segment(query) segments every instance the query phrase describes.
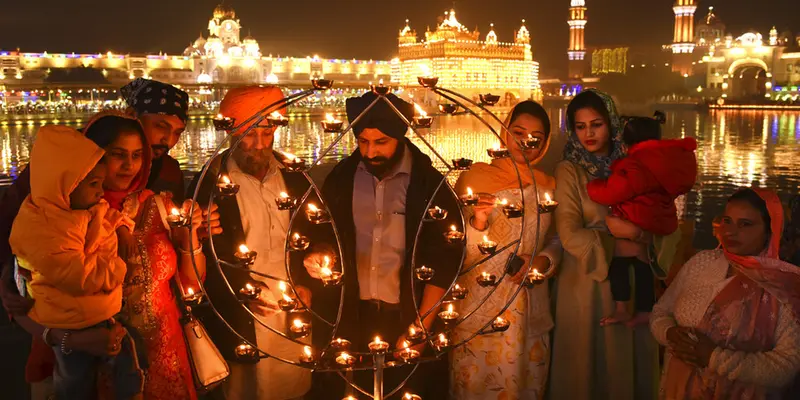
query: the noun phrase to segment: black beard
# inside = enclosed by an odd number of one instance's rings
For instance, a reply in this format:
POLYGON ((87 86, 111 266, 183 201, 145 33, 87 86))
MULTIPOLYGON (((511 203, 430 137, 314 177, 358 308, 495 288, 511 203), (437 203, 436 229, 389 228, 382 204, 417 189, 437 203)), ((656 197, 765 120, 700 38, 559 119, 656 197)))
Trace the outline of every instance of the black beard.
POLYGON ((367 158, 363 156, 363 161, 366 169, 369 173, 381 180, 386 174, 389 171, 399 164, 404 154, 405 148, 405 144, 400 142, 394 154, 390 158, 382 157, 367 158), (379 164, 373 164, 369 161, 379 161, 379 164))

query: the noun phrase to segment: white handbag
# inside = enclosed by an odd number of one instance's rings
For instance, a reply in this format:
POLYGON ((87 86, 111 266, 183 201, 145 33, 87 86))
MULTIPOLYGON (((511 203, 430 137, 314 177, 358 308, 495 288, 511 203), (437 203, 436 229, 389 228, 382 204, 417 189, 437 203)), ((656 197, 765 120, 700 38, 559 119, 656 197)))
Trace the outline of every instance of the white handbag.
MULTIPOLYGON (((202 323, 195 319, 191 313, 191 308, 186 305, 183 300, 184 288, 176 272, 173 287, 178 305, 183 315, 180 321, 183 327, 183 333, 189 359, 191 365, 196 388, 200 392, 208 392, 224 381, 230 375, 230 370, 226 361, 212 341, 202 323)), ((169 232, 170 230, 166 218, 167 212, 161 195, 154 196, 162 221, 169 232)))

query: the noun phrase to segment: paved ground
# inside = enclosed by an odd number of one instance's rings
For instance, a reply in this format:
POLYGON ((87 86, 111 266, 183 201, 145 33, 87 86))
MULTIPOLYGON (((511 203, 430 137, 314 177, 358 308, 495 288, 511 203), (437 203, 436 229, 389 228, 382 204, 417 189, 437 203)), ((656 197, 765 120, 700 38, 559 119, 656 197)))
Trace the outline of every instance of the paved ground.
POLYGON ((24 379, 24 368, 28 355, 30 347, 30 336, 19 327, 9 322, 4 312, 0 316, 0 398, 6 400, 26 400, 30 398, 29 388, 24 379))

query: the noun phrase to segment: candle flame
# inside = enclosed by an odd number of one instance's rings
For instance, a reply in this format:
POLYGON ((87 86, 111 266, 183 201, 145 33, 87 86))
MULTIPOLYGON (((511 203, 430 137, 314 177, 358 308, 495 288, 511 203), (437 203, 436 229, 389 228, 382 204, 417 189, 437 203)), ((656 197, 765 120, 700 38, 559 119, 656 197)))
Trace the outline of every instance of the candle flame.
POLYGON ((303 327, 303 323, 300 319, 296 319, 293 321, 293 325, 297 328, 301 328, 303 327))
POLYGON ((490 274, 484 271, 485 272, 481 272, 483 273, 481 274, 483 278, 488 279, 490 276, 490 274))
POLYGON ((416 330, 414 326, 411 326, 409 329, 409 334, 412 336, 416 335, 416 330))
POLYGON ((171 214, 174 216, 180 216, 180 210, 179 212, 178 208, 173 207, 171 211, 171 214))
POLYGON ((330 262, 330 257, 326 255, 323 259, 323 267, 327 268, 329 266, 330 262))
POLYGON ((243 254, 249 253, 250 251, 248 247, 244 244, 241 244, 239 247, 239 251, 243 254))
POLYGON ((504 205, 508 205, 508 200, 506 199, 502 199, 501 204, 501 205, 506 206, 504 205))
POLYGON ((376 336, 374 342, 375 343, 377 344, 381 342, 381 340, 380 336, 376 336))
POLYGON ((409 400, 413 400, 413 396, 409 393, 405 393, 404 398, 404 399, 409 400))
POLYGON ((284 281, 280 281, 279 284, 279 290, 283 293, 285 293, 287 288, 286 283, 284 281))
POLYGON ((461 289, 460 285, 458 284, 457 283, 454 287, 454 289, 458 290, 461 289))
POLYGON ((251 292, 254 291, 255 287, 251 284, 250 283, 246 283, 245 288, 246 290, 251 292))
POLYGON ((489 242, 489 241, 488 237, 485 235, 484 234, 483 241, 487 243, 489 242))
POLYGON ((447 341, 446 335, 443 333, 442 332, 439 336, 439 342, 442 343, 446 343, 447 341))
POLYGON ((449 304, 447 310, 449 313, 453 313, 454 311, 454 306, 451 302, 451 304, 449 304))
POLYGON ((456 230, 457 232, 457 229, 455 225, 451 225, 451 231, 455 232, 456 230))
POLYGON ((496 151, 501 149, 501 144, 499 143, 495 143, 493 146, 493 150, 495 150, 496 151))
POLYGON ((334 122, 336 121, 332 113, 326 113, 325 117, 327 122, 334 122))
POLYGON ((282 294, 284 301, 288 302, 292 302, 293 301, 291 297, 290 297, 285 293, 282 294))
POLYGON ((189 287, 187 290, 187 292, 189 296, 193 296, 194 295, 194 291, 193 288, 189 287))
POLYGON ((467 189, 467 194, 470 198, 471 197, 473 196, 473 192, 471 188, 469 186, 467 189))
POLYGON ((283 199, 288 199, 289 195, 285 192, 282 192, 278 195, 283 199))
POLYGON ((222 175, 221 178, 222 183, 226 185, 229 185, 231 182, 230 178, 226 175, 222 175))
POLYGON ((440 210, 442 209, 437 206, 435 206, 435 210, 438 212, 442 211, 440 210))
POLYGON ((319 210, 313 203, 309 203, 311 204, 308 204, 308 210, 312 212, 318 212, 319 210))
POLYGON ((382 77, 379 81, 379 85, 382 86, 384 85, 384 81, 382 77))
POLYGON ((299 240, 300 239, 300 235, 298 233, 294 233, 294 236, 293 236, 295 240, 299 240))
POLYGON ((282 116, 278 111, 274 111, 271 115, 272 118, 278 119, 282 118, 282 116))
POLYGON ((428 114, 426 112, 419 104, 415 103, 414 104, 415 108, 421 117, 427 117, 428 114))
POLYGON ((218 113, 216 117, 216 119, 222 119, 224 118, 223 114, 219 113, 218 113))
POLYGON ((552 202, 552 199, 549 193, 545 193, 545 199, 547 203, 552 202))
POLYGON ((304 348, 303 350, 305 355, 310 358, 312 355, 312 350, 310 346, 304 346, 304 348))
POLYGON ((410 343, 409 342, 404 340, 403 343, 403 348, 407 350, 409 350, 410 343))

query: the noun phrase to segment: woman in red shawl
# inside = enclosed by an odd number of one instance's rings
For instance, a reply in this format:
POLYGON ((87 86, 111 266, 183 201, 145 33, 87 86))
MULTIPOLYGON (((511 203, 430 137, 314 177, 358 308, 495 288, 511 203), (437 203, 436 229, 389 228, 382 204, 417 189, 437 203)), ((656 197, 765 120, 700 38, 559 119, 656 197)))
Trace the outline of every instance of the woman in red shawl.
POLYGON ((655 338, 668 349, 659 397, 666 399, 785 399, 785 391, 800 370, 800 269, 778 259, 783 223, 783 210, 776 193, 760 189, 743 189, 729 199, 719 229, 722 249, 699 253, 685 265, 653 310, 650 325, 655 338))

